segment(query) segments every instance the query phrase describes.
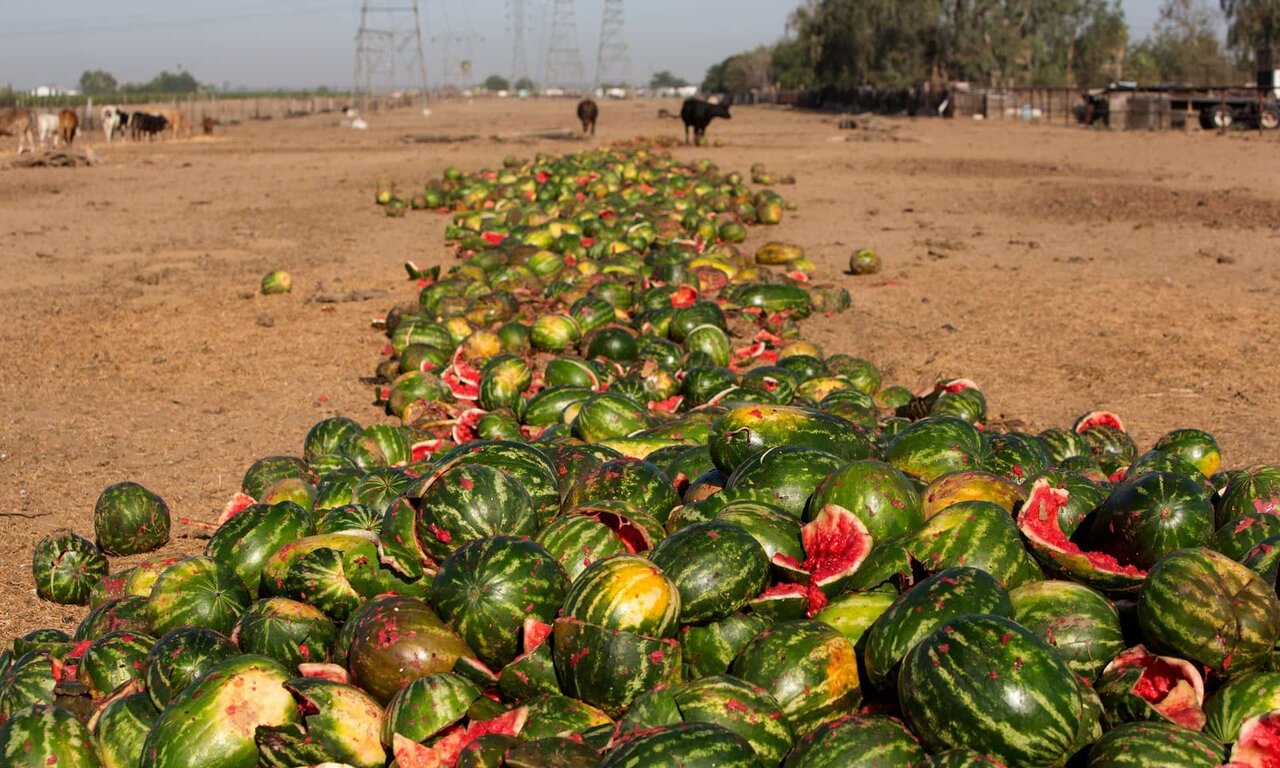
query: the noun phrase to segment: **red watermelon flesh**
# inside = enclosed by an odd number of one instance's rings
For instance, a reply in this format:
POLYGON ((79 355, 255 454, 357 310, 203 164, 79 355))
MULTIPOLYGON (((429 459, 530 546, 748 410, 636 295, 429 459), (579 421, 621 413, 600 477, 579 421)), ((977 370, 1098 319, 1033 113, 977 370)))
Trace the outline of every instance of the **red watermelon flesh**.
POLYGON ((804 569, 811 574, 811 583, 819 587, 836 579, 856 572, 871 550, 872 540, 867 528, 852 512, 837 505, 826 505, 814 520, 806 524, 801 531, 802 542, 806 555, 804 569))
POLYGON ((1158 711, 1174 722, 1194 730, 1201 730, 1205 724, 1205 716, 1202 707, 1204 696, 1203 678, 1193 664, 1181 659, 1153 655, 1143 646, 1139 645, 1122 653, 1111 662, 1108 668, 1119 670, 1136 666, 1142 668, 1142 675, 1131 690, 1149 703, 1158 711))
POLYGON ((1280 709, 1246 720, 1241 729, 1240 734, 1232 750, 1230 767, 1235 768, 1280 768, 1280 709))
POLYGON ((1121 565, 1115 557, 1102 552, 1084 551, 1075 543, 1071 541, 1061 527, 1058 510, 1068 502, 1069 494, 1066 489, 1051 487, 1047 480, 1041 479, 1033 485, 1031 493, 1021 509, 1018 518, 1020 527, 1027 536, 1059 551, 1069 554, 1080 554, 1087 558, 1090 564, 1101 571, 1143 577, 1147 574, 1143 569, 1133 565, 1121 565))
POLYGON ((485 735, 496 734, 517 736, 528 718, 528 707, 520 707, 490 720, 473 722, 466 726, 454 726, 429 748, 396 734, 393 745, 396 761, 400 768, 452 768, 465 747, 485 735))

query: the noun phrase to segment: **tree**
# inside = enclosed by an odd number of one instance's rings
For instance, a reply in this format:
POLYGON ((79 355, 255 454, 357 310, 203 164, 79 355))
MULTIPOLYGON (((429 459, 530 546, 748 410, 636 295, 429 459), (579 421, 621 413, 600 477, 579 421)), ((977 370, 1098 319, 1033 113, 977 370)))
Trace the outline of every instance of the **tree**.
POLYGON ((731 58, 713 65, 708 68, 700 88, 704 93, 722 93, 726 91, 725 78, 725 72, 727 64, 731 58))
POLYGON ((517 91, 531 91, 535 90, 535 83, 527 77, 523 77, 516 81, 513 88, 517 91))
POLYGON ((114 92, 119 86, 117 79, 109 73, 100 69, 83 72, 79 79, 80 92, 87 94, 94 94, 114 92))
POLYGON ((725 62, 724 77, 724 89, 730 93, 737 93, 767 88, 771 83, 772 50, 767 46, 760 46, 752 51, 731 57, 725 62))
POLYGON ((508 80, 498 75, 491 75, 483 82, 483 86, 486 90, 493 91, 505 91, 510 90, 508 80))
POLYGON ((654 89, 671 88, 681 88, 688 85, 687 81, 675 75, 669 71, 665 70, 654 73, 650 81, 649 86, 654 89))
POLYGON ((1244 58, 1251 57, 1258 69, 1270 69, 1275 67, 1275 55, 1277 46, 1280 42, 1280 0, 1221 0, 1221 7, 1228 24, 1228 44, 1244 58))
POLYGON ((167 70, 163 70, 141 89, 147 92, 183 94, 198 92, 200 85, 197 80, 189 73, 184 71, 176 73, 172 73, 167 70))

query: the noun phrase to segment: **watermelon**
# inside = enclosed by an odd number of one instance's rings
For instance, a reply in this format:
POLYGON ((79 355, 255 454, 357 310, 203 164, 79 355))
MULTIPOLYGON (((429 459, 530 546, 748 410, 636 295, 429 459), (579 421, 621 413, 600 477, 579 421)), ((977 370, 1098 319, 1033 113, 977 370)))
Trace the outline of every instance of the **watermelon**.
POLYGON ((129 631, 115 631, 102 636, 90 643, 80 656, 76 669, 76 679, 87 687, 91 697, 102 698, 126 683, 143 678, 144 661, 155 640, 150 636, 129 631))
POLYGON ((1011 617, 1014 612, 1009 595, 995 577, 984 571, 969 567, 953 567, 941 571, 916 585, 897 599, 875 622, 867 633, 864 660, 869 682, 879 688, 895 683, 898 665, 917 643, 944 623, 965 614, 983 614, 1011 617))
POLYGON ((383 718, 382 706, 365 693, 352 686, 321 679, 297 678, 286 682, 283 687, 293 695, 301 714, 301 721, 275 726, 259 726, 254 737, 260 754, 260 766, 287 768, 296 766, 335 763, 358 768, 383 768, 387 759, 380 737, 383 718))
POLYGON ((296 722, 299 716, 293 697, 284 686, 289 674, 278 663, 260 656, 243 655, 218 663, 205 676, 182 691, 160 715, 144 743, 139 768, 255 768, 260 757, 254 738, 258 727, 281 726, 296 722))
POLYGON ((1231 765, 1244 765, 1253 768, 1276 768, 1280 763, 1280 712, 1273 711, 1247 719, 1242 726, 1230 754, 1231 765))
POLYGON ((35 547, 32 558, 32 572, 38 596, 42 599, 61 604, 76 605, 88 605, 91 588, 109 572, 109 564, 101 551, 90 541, 69 531, 43 538, 35 547))
POLYGON ((1181 659, 1157 656, 1138 645, 1119 654, 1106 666, 1097 682, 1096 689, 1103 705, 1108 723, 1112 726, 1135 720, 1166 720, 1198 732, 1205 724, 1203 678, 1195 666, 1181 659))
POLYGON ((151 627, 146 598, 132 595, 104 603, 91 611, 77 627, 73 637, 74 640, 92 640, 114 631, 126 630, 144 634, 150 633, 151 627))
POLYGON ((1041 442, 1046 448, 1053 463, 1058 466, 1066 459, 1074 457, 1086 457, 1091 456, 1091 451, 1088 443, 1074 430, 1059 428, 1051 428, 1041 432, 1038 436, 1041 442))
POLYGON ((597 560, 629 551, 627 545, 610 527, 589 515, 581 514, 568 514, 554 520, 537 533, 534 540, 548 551, 563 567, 568 578, 573 581, 590 565, 597 560))
POLYGON ((351 504, 328 509, 316 517, 314 532, 318 534, 328 534, 354 530, 378 532, 382 526, 385 510, 375 510, 369 507, 357 504, 351 504))
POLYGON ((800 562, 804 560, 801 523, 777 506, 749 499, 737 499, 725 503, 715 514, 714 520, 739 526, 753 536, 763 549, 771 562, 778 554, 800 562))
POLYGON ((371 601, 349 620, 343 634, 350 638, 346 644, 348 663, 353 682, 382 702, 387 702, 399 689, 412 680, 431 673, 452 671, 461 659, 474 659, 475 655, 458 634, 451 629, 423 602, 414 598, 401 596, 388 596, 371 601))
POLYGON ((891 465, 876 460, 862 460, 849 463, 827 475, 817 487, 809 501, 806 519, 812 519, 830 504, 849 511, 861 522, 875 541, 901 534, 913 533, 924 524, 920 495, 907 477, 891 465))
POLYGON ((583 402, 571 424, 573 434, 586 442, 597 442, 633 434, 653 425, 645 407, 631 398, 611 391, 595 395, 583 402))
POLYGON ((1280 465, 1259 465, 1248 466, 1232 477, 1216 502, 1215 515, 1215 525, 1220 526, 1231 520, 1250 514, 1280 514, 1280 465))
POLYGON ((236 623, 232 638, 243 652, 272 658, 291 670, 304 663, 324 663, 330 661, 338 630, 333 621, 320 610, 307 604, 284 598, 274 597, 260 600, 249 606, 236 623))
POLYGON ((241 491, 251 499, 261 499, 268 487, 281 479, 290 478, 311 478, 311 472, 305 461, 299 458, 290 456, 271 456, 257 460, 246 470, 241 483, 241 491))
POLYGON ((1259 515, 1248 515, 1228 522, 1216 531, 1210 543, 1211 548, 1239 562, 1243 562, 1257 545, 1275 536, 1280 536, 1280 515, 1263 514, 1259 515))
POLYGON ((1274 589, 1247 568, 1220 554, 1204 548, 1179 550, 1160 560, 1147 576, 1138 603, 1138 618, 1144 636, 1156 647, 1225 675, 1249 671, 1264 664, 1280 636, 1280 609, 1274 589))
POLYGON ((1013 515, 1026 500, 1027 492, 1023 487, 1006 478, 988 472, 969 470, 940 475, 931 482, 920 495, 922 512, 925 519, 930 518, 952 504, 964 501, 988 501, 996 504, 1013 515))
POLYGON ((796 517, 801 516, 810 497, 825 477, 841 467, 845 463, 823 450, 801 446, 783 446, 770 448, 749 458, 740 465, 728 479, 726 490, 758 489, 764 492, 766 500, 796 517))
POLYGON ((1179 457, 1189 462, 1207 478, 1217 472, 1221 463, 1221 456, 1219 447, 1213 436, 1203 430, 1183 428, 1174 430, 1164 435, 1155 443, 1154 448, 1179 457))
POLYGON ((675 584, 680 596, 679 622, 686 624, 725 618, 741 608, 767 585, 769 569, 766 552, 753 536, 741 527, 721 521, 694 524, 684 528, 657 544, 647 556, 675 584))
POLYGON ((601 710, 579 700, 560 695, 544 694, 524 703, 531 717, 520 734, 524 739, 533 740, 545 738, 564 737, 581 739, 583 733, 602 727, 612 728, 615 722, 601 710))
POLYGON ((1036 634, 1056 650, 1071 671, 1085 680, 1094 681, 1107 663, 1125 648, 1120 617, 1114 605, 1102 595, 1085 585, 1067 581, 1047 580, 1022 585, 1010 591, 1009 597, 1013 607, 1012 618, 1036 634))
POLYGON ((165 569, 153 586, 148 605, 148 612, 153 630, 160 635, 173 629, 190 626, 203 627, 225 634, 230 633, 240 615, 251 602, 250 594, 232 568, 212 558, 203 556, 184 559, 165 569))
POLYGON ((679 636, 688 677, 692 679, 725 673, 738 655, 770 622, 758 615, 737 613, 721 620, 700 625, 688 625, 681 627, 679 636))
POLYGON ((756 768, 760 765, 756 753, 745 739, 722 727, 709 723, 693 722, 668 725, 642 733, 610 751, 598 768, 756 768))
POLYGON ((418 540, 427 554, 439 561, 464 544, 498 534, 531 535, 536 531, 537 523, 530 496, 520 482, 497 469, 480 464, 459 464, 432 475, 414 503, 418 511, 416 526, 418 540))
POLYGON ((1162 722, 1135 722, 1122 725, 1108 732, 1089 749, 1088 768, 1146 768, 1150 766, 1166 766, 1170 768, 1218 768, 1225 758, 1221 745, 1206 736, 1172 723, 1162 722))
POLYGON ((353 489, 354 503, 368 507, 383 513, 413 485, 413 478, 404 469, 393 467, 381 467, 372 469, 363 476, 353 489))
POLYGON ((148 652, 143 665, 143 677, 147 691, 156 709, 163 710, 188 684, 202 677, 220 663, 240 654, 238 648, 226 637, 209 629, 192 627, 173 630, 159 638, 148 652))
POLYGON ((450 451, 439 458, 438 467, 451 467, 461 464, 481 464, 501 470, 518 481, 529 494, 540 526, 551 519, 560 508, 560 496, 557 480, 557 470, 550 457, 537 447, 523 442, 514 442, 506 440, 484 440, 465 444, 450 451))
POLYGON ((1251 718, 1280 709, 1280 672, 1253 672, 1234 677, 1210 696, 1204 707, 1206 718, 1204 733, 1220 743, 1232 743, 1236 740, 1244 723, 1251 718))
POLYGON ((1004 510, 994 503, 981 501, 968 501, 954 504, 932 518, 910 538, 907 547, 911 557, 932 573, 957 565, 967 565, 989 572, 1010 589, 1042 578, 1042 573, 1023 546, 1015 523, 1004 510))
POLYGON ((605 628, 661 638, 672 637, 676 629, 682 606, 680 588, 659 566, 643 557, 629 554, 621 554, 597 561, 587 568, 573 581, 563 602, 562 615, 605 628))
POLYGON ((1125 480, 1114 489, 1092 521, 1090 538, 1098 543, 1101 551, 1113 556, 1122 564, 1129 564, 1148 570, 1163 556, 1178 549, 1201 546, 1208 543, 1213 533, 1213 511, 1208 492, 1195 481, 1180 475, 1163 472, 1153 472, 1125 480))
POLYGON ((1099 424, 1076 429, 1089 447, 1093 457, 1102 467, 1105 473, 1111 474, 1131 463, 1136 454, 1136 446, 1132 438, 1123 430, 1103 424, 1099 424))
POLYGON ((764 630, 744 648, 732 664, 731 674, 763 688, 778 701, 783 713, 782 718, 794 734, 804 734, 825 723, 854 712, 860 699, 860 687, 858 669, 852 644, 834 628, 817 621, 800 620, 776 624, 764 630))
POLYGON ((157 495, 136 483, 126 482, 110 486, 101 493, 94 507, 94 525, 97 544, 105 553, 113 555, 133 555, 157 549, 169 541, 170 513, 167 504, 157 495))
POLYGON ((777 701, 764 689, 727 675, 704 677, 696 681, 673 687, 672 699, 683 722, 705 722, 718 725, 742 737, 753 747, 763 764, 772 765, 779 763, 791 747, 794 737, 778 716, 780 712, 777 701))
POLYGON ((232 568, 251 594, 255 596, 259 595, 262 569, 267 559, 284 546, 312 533, 313 529, 312 517, 306 510, 291 501, 271 505, 254 504, 241 511, 220 526, 205 546, 205 554, 232 568))
POLYGON ((607 461, 582 473, 564 498, 563 509, 567 510, 593 502, 608 501, 622 501, 654 517, 660 525, 665 523, 671 510, 679 504, 680 500, 670 479, 656 466, 648 462, 632 458, 620 458, 607 461))
MULTIPOLYGON (((518 742, 502 750, 505 763, 509 768, 595 768, 600 758, 599 753, 589 745, 564 737, 552 737, 518 742)), ((469 768, 460 757, 456 768, 469 768)))
POLYGON ((90 731, 68 711, 60 707, 38 704, 11 714, 0 729, 0 756, 6 768, 48 768, 53 765, 62 768, 99 768, 103 766, 90 731))
POLYGON ((712 459, 718 469, 728 476, 750 457, 773 447, 798 446, 819 449, 846 461, 868 458, 871 454, 871 448, 867 440, 846 420, 811 409, 760 404, 739 406, 719 416, 713 421, 708 443, 712 459))
POLYGON ((678 681, 681 668, 680 645, 673 640, 649 637, 615 629, 610 629, 573 618, 562 618, 555 622, 552 638, 555 669, 565 694, 582 700, 614 716, 624 710, 636 696, 660 684, 678 681))
POLYGON ((1002 476, 1020 485, 1026 483, 1049 467, 1052 461, 1046 448, 1037 437, 1017 432, 988 435, 987 442, 990 452, 985 465, 987 470, 1002 476))
POLYGON ((146 693, 134 693, 129 695, 114 697, 103 705, 89 723, 104 768, 135 768, 138 764, 147 736, 159 717, 159 713, 146 693))
POLYGON ((918 741, 899 720, 881 715, 848 716, 824 725, 803 736, 784 764, 784 768, 876 768, 880 766, 896 766, 919 765, 926 757, 918 741))
POLYGON ((562 604, 570 582, 563 568, 543 547, 532 541, 509 536, 497 536, 463 545, 446 559, 433 581, 430 601, 442 619, 456 630, 484 663, 495 668, 505 665, 518 656, 517 633, 528 618, 551 622, 562 604))
POLYGON ((895 602, 897 595, 887 592, 861 592, 841 596, 830 601, 814 616, 815 619, 831 626, 839 631, 852 643, 858 646, 863 637, 880 616, 895 602))
POLYGON ((897 685, 902 710, 912 728, 929 749, 967 748, 991 754, 1020 766, 1059 766, 1070 753, 1082 716, 1082 698, 1071 672, 1053 649, 1027 629, 1006 618, 987 615, 968 615, 949 621, 927 636, 906 656, 897 685))
POLYGON ((304 440, 303 458, 310 464, 320 457, 338 454, 345 443, 360 433, 363 428, 355 421, 347 417, 336 416, 323 419, 311 427, 304 440))
POLYGON ((1135 565, 1120 563, 1114 556, 1100 551, 1087 551, 1069 537, 1076 531, 1071 523, 1077 526, 1082 522, 1070 509, 1071 494, 1067 489, 1051 485, 1050 478, 1040 478, 1034 482, 1029 496, 1018 516, 1018 525, 1036 558, 1049 570, 1081 582, 1093 588, 1109 592, 1130 592, 1139 589, 1147 572, 1135 565), (1068 524, 1064 526, 1063 518, 1067 518, 1068 524))
POLYGON ((0 719, 6 719, 24 708, 40 704, 53 704, 55 700, 55 690, 63 665, 61 659, 55 658, 50 648, 38 648, 22 653, 0 678, 0 719))
POLYGON ((892 438, 885 451, 885 461, 907 474, 927 484, 942 475, 953 472, 983 469, 988 455, 988 448, 981 432, 968 422, 951 416, 933 416, 921 420, 907 427, 892 438))

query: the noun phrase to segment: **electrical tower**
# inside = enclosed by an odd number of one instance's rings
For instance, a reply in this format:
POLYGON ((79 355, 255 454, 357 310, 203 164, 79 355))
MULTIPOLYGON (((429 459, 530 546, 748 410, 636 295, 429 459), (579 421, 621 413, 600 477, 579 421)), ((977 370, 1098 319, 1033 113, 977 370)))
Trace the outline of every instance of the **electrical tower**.
POLYGON ((574 5, 573 0, 552 0, 543 85, 545 87, 558 87, 570 91, 582 88, 585 84, 585 80, 579 47, 574 5))
POLYGON ((596 68, 595 84, 596 88, 608 85, 620 86, 631 84, 631 66, 625 34, 625 19, 622 0, 605 0, 596 68))
POLYGON ((514 90, 520 80, 528 78, 529 74, 525 39, 527 28, 524 0, 508 0, 508 11, 510 28, 512 35, 512 54, 510 86, 514 90))
POLYGON ((354 92, 362 110, 366 108, 369 100, 375 93, 393 91, 404 85, 418 90, 424 111, 427 106, 427 81, 425 57, 423 52, 420 16, 417 0, 390 0, 384 3, 362 0, 359 27, 356 37, 356 50, 354 72, 354 92))

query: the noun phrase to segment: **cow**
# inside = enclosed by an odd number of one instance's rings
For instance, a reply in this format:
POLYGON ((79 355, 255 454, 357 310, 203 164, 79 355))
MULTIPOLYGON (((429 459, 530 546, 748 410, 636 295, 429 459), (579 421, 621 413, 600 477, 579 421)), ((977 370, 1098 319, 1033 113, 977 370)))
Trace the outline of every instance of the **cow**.
POLYGON ((185 114, 181 110, 171 107, 165 107, 158 110, 156 114, 165 118, 167 126, 172 130, 174 139, 180 138, 184 135, 190 136, 192 132, 190 124, 185 114))
POLYGON ((29 110, 8 107, 0 109, 0 135, 14 135, 18 137, 18 155, 22 154, 25 145, 31 153, 35 152, 34 118, 29 110))
POLYGON ((102 123, 105 139, 109 143, 118 135, 123 135, 128 127, 129 115, 124 109, 114 106, 105 106, 102 110, 102 123))
POLYGON ((77 133, 79 124, 79 119, 77 113, 71 109, 67 108, 60 111, 58 118, 58 134, 63 143, 68 147, 71 146, 77 133))
POLYGON ((592 99, 584 99, 577 104, 577 115, 582 124, 582 129, 584 134, 590 133, 594 137, 596 124, 599 112, 597 104, 592 99))
POLYGON ((57 147, 59 139, 59 119, 58 115, 47 113, 36 115, 36 133, 39 144, 43 150, 52 146, 57 147))
POLYGON ((164 116, 151 114, 143 112, 135 112, 130 116, 129 123, 133 140, 137 140, 145 134, 149 139, 164 131, 168 125, 168 121, 164 116))
POLYGON ((728 106, 691 98, 684 101, 680 115, 685 127, 685 143, 689 145, 689 128, 694 128, 694 143, 700 144, 704 142, 706 129, 710 122, 715 118, 731 119, 728 106))

